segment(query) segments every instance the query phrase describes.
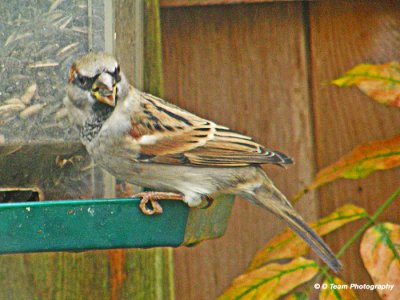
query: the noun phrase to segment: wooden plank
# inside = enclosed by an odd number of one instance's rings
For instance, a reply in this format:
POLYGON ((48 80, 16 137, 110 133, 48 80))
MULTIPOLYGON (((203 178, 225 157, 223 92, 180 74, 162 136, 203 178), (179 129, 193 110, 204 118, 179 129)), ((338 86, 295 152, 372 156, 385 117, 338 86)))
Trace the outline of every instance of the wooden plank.
POLYGON ((172 7, 193 6, 197 6, 218 5, 242 4, 245 3, 255 3, 276 2, 301 1, 302 0, 160 0, 160 6, 163 7, 172 7))
MULTIPOLYGON (((313 95, 315 115, 316 145, 317 163, 319 169, 333 162, 359 144, 378 139, 388 138, 397 134, 400 127, 399 111, 395 109, 386 107, 371 100, 355 88, 342 89, 331 86, 323 86, 322 83, 337 77, 355 65, 361 63, 380 63, 397 59, 400 42, 400 3, 395 1, 316 1, 310 5, 310 15, 313 95)), ((325 214, 344 203, 351 202, 366 208, 372 214, 381 203, 399 186, 400 169, 374 173, 366 179, 355 181, 342 180, 322 188, 320 192, 321 214, 325 214)), ((370 279, 363 268, 358 249, 359 245, 355 243, 347 252, 343 259, 344 267, 344 278, 347 282, 370 283, 370 279)), ((328 238, 336 251, 355 231, 354 225, 328 238)), ((382 219, 399 223, 400 209, 399 205, 392 205, 383 215, 382 219)), ((356 293, 363 299, 377 299, 378 295, 374 292, 360 290, 356 293)))
MULTIPOLYGON (((163 80, 161 53, 161 41, 159 25, 160 21, 158 0, 118 0, 115 5, 115 28, 117 39, 115 46, 115 52, 126 74, 129 81, 137 87, 151 93, 162 96, 163 90, 163 80)), ((111 273, 112 293, 113 299, 175 299, 173 272, 172 250, 167 248, 157 248, 146 250, 111 250, 107 253, 110 260, 111 273)))
POLYGON ((158 0, 145 0, 145 10, 144 21, 146 25, 144 34, 145 52, 144 50, 145 68, 146 70, 144 78, 144 90, 147 92, 160 97, 164 96, 163 66, 162 59, 161 35, 160 20, 160 9, 158 0))
POLYGON ((131 84, 133 84, 138 88, 143 89, 144 79, 144 59, 143 55, 144 51, 144 18, 143 14, 144 6, 143 0, 119 0, 112 2, 106 2, 110 5, 114 5, 114 9, 115 13, 114 18, 114 26, 117 39, 114 42, 114 51, 116 56, 121 63, 121 67, 124 71, 131 84))
POLYGON ((0 261, 4 269, 8 271, 0 273, 0 280, 2 288, 0 292, 0 299, 123 299, 171 299, 167 289, 162 290, 157 282, 161 280, 166 280, 168 275, 163 270, 160 263, 171 258, 157 249, 149 250, 136 250, 134 255, 122 255, 122 261, 114 254, 126 253, 122 250, 104 251, 94 251, 82 253, 57 253, 14 255, 6 255, 0 256, 0 261), (154 260, 154 257, 159 257, 159 260, 154 260))
MULTIPOLYGON (((162 9, 162 17, 165 93, 166 99, 200 115, 252 136, 257 140, 271 148, 278 149, 293 156, 297 164, 287 170, 274 167, 265 168, 286 195, 293 195, 312 178, 313 165, 305 51, 302 18, 302 3, 280 3, 274 4, 239 5, 235 6, 162 9)), ((177 299, 213 299, 225 289, 233 278, 244 271, 252 256, 270 238, 283 228, 282 222, 270 214, 238 198, 233 210, 227 234, 219 240, 205 242, 193 248, 181 248, 175 251, 175 277, 177 299)), ((310 201, 298 209, 309 219, 315 217, 316 208, 314 202, 310 201)))

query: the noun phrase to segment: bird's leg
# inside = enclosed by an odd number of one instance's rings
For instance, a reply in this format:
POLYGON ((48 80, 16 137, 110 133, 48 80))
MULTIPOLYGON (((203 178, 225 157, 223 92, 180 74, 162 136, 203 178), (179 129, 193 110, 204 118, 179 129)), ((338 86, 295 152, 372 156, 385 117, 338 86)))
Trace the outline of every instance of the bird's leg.
POLYGON ((178 193, 162 192, 155 192, 149 191, 151 192, 143 192, 136 194, 132 195, 132 198, 142 198, 140 202, 139 206, 142 212, 147 215, 160 214, 164 211, 163 210, 157 200, 179 200, 183 201, 184 200, 184 196, 183 195, 178 193), (145 205, 149 202, 151 203, 151 208, 149 208, 145 205))
POLYGON ((214 200, 214 199, 207 195, 203 195, 201 198, 201 202, 199 206, 197 206, 201 209, 206 209, 208 208, 213 204, 214 200))

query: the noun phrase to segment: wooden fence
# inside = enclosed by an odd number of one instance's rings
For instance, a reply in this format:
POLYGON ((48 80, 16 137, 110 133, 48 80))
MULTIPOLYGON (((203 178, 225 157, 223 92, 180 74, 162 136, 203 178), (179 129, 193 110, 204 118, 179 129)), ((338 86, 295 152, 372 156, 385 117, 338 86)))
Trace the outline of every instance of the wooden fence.
MULTIPOLYGON (((294 158, 296 164, 287 170, 266 166, 267 171, 284 193, 290 197, 311 181, 317 171, 336 160, 360 143, 391 137, 398 133, 400 122, 398 111, 375 103, 355 88, 339 89, 326 83, 357 64, 365 62, 380 63, 398 59, 400 46, 400 1, 343 1, 283 2, 213 6, 169 7, 190 4, 186 1, 176 1, 172 5, 166 0, 162 3, 161 19, 164 68, 165 98, 189 110, 251 136, 268 147, 278 149, 294 158)), ((283 228, 282 221, 239 198, 236 203, 227 233, 222 239, 205 242, 195 248, 182 248, 175 250, 176 299, 213 299, 227 287, 232 279, 244 271, 251 258, 260 247, 283 228)), ((356 181, 340 180, 306 196, 296 206, 308 221, 324 215, 345 203, 350 202, 365 208, 371 213, 395 190, 400 180, 400 170, 374 173, 366 179, 356 181)), ((345 280, 350 283, 371 283, 358 255, 358 243, 354 243, 343 258, 345 280)), ((336 252, 362 223, 361 222, 328 236, 327 241, 336 252)), ((395 203, 381 218, 399 223, 400 207, 395 203)), ((364 299, 376 299, 376 293, 358 290, 358 295, 364 299)))

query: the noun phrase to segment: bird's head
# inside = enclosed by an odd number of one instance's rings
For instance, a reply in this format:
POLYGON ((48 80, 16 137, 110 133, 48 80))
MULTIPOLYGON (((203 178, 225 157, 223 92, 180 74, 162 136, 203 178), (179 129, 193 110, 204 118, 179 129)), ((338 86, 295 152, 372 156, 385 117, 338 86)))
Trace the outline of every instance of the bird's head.
POLYGON ((128 84, 123 73, 120 71, 120 67, 117 61, 112 55, 105 53, 90 53, 76 59, 72 65, 69 72, 67 93, 70 99, 77 108, 84 109, 88 107, 98 106, 107 108, 112 108, 116 106, 118 99, 121 99, 121 95, 127 92, 128 88, 128 84))

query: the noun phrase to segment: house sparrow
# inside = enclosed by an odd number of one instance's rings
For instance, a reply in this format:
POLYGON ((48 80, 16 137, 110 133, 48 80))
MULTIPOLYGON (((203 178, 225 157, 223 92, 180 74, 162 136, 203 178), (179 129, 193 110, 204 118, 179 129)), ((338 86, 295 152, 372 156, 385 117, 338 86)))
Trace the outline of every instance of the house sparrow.
POLYGON ((233 131, 228 128, 197 116, 154 96, 142 92, 129 85, 116 60, 112 55, 104 53, 90 53, 77 59, 71 67, 68 79, 67 95, 64 100, 70 119, 78 128, 81 140, 88 152, 99 165, 118 178, 134 184, 163 192, 147 192, 134 195, 142 198, 140 206, 144 213, 149 214, 163 212, 156 199, 167 199, 182 200, 192 207, 199 206, 204 199, 209 199, 219 194, 232 194, 240 196, 280 217, 336 272, 340 272, 341 264, 323 240, 306 224, 287 199, 274 185, 260 166, 264 164, 287 165, 292 163, 291 159, 282 153, 264 148, 249 137, 233 131), (151 209, 146 206, 148 202, 153 205, 151 209))

